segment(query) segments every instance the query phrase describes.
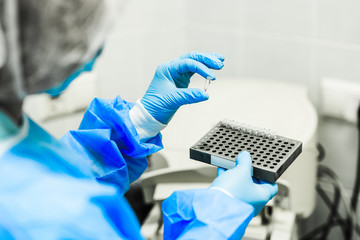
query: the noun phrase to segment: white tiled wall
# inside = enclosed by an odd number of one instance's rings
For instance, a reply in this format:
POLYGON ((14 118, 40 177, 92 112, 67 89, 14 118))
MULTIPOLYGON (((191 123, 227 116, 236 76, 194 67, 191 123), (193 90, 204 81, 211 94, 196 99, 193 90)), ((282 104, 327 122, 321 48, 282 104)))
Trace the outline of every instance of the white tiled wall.
POLYGON ((264 32, 293 34, 307 36, 311 36, 313 33, 312 29, 313 7, 313 0, 295 0, 291 1, 283 0, 274 0, 270 1, 266 0, 250 0, 246 1, 242 0, 240 5, 244 14, 239 17, 241 27, 264 32))
MULTIPOLYGON (((360 2, 353 0, 342 1, 338 0, 230 0, 224 1, 206 0, 158 0, 148 1, 134 0, 129 1, 119 20, 118 24, 107 45, 104 60, 98 68, 107 81, 114 83, 112 87, 116 87, 114 76, 124 78, 135 77, 139 82, 138 88, 144 80, 148 82, 158 63, 170 60, 187 51, 193 50, 222 52, 226 57, 226 65, 220 76, 259 77, 311 83, 325 77, 334 77, 357 81, 360 79, 360 72, 359 68, 360 54, 360 2)), ((133 94, 138 95, 137 90, 133 94)))
MULTIPOLYGON (((228 0, 224 1, 212 0, 134 0, 129 1, 107 46, 102 60, 96 68, 100 76, 99 87, 99 96, 110 97, 119 94, 131 101, 142 96, 158 64, 172 59, 183 53, 194 50, 216 52, 226 55, 225 69, 217 73, 219 81, 223 77, 228 76, 271 79, 308 83, 313 100, 317 101, 319 97, 319 80, 324 77, 332 77, 356 81, 360 81, 360 0, 228 0)), ((351 189, 354 178, 355 154, 355 144, 348 144, 356 142, 355 127, 339 121, 331 122, 324 120, 320 127, 320 136, 326 148, 330 149, 326 162, 336 170, 347 188, 351 189)), ((323 219, 326 212, 317 210, 312 220, 323 219)))
POLYGON ((265 78, 308 83, 310 81, 311 65, 311 46, 307 44, 291 41, 284 39, 265 38, 260 36, 242 35, 238 39, 240 46, 237 53, 240 58, 239 64, 241 67, 239 72, 239 76, 261 78, 265 78))
POLYGON ((133 0, 128 2, 127 6, 121 14, 105 46, 104 52, 94 68, 99 77, 98 86, 99 91, 98 95, 102 97, 111 98, 119 94, 126 100, 133 101, 142 96, 151 80, 158 64, 162 62, 168 61, 186 51, 185 23, 184 10, 185 5, 179 0, 157 0, 155 5, 150 1, 133 0))
POLYGON ((348 0, 344 1, 340 0, 318 0, 318 20, 319 38, 333 41, 337 41, 345 43, 354 44, 360 44, 360 30, 359 26, 360 18, 359 12, 360 8, 360 2, 356 0, 348 0))

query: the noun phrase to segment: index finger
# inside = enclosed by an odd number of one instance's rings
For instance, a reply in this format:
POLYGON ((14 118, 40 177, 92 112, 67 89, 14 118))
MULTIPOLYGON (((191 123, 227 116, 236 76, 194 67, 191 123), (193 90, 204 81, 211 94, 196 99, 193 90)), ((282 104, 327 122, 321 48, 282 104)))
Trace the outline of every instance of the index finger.
POLYGON ((278 190, 278 185, 275 183, 270 183, 263 180, 259 179, 260 184, 259 182, 258 186, 259 186, 264 190, 268 192, 270 194, 271 198, 275 196, 277 194, 278 190))
POLYGON ((191 52, 180 56, 180 59, 191 59, 201 63, 208 67, 213 69, 218 70, 222 69, 224 65, 223 62, 225 57, 219 54, 211 53, 191 52))
POLYGON ((217 176, 219 176, 225 172, 226 172, 226 169, 219 167, 218 166, 217 172, 217 176))
POLYGON ((200 62, 196 61, 192 59, 180 59, 182 60, 178 60, 170 62, 171 66, 171 68, 176 70, 178 74, 189 73, 196 73, 207 79, 211 80, 215 80, 216 78, 215 74, 205 65, 200 62))

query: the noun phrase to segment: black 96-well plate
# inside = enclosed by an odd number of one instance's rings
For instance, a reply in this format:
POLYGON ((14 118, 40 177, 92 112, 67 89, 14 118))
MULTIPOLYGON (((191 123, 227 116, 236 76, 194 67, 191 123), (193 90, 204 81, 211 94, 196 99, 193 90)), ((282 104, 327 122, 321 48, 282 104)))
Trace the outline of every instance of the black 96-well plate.
POLYGON ((272 135, 264 134, 260 131, 253 131, 239 127, 234 127, 220 122, 214 127, 192 147, 190 149, 190 158, 227 169, 234 167, 236 163, 236 159, 239 153, 243 151, 247 151, 252 155, 253 176, 269 182, 275 182, 299 155, 302 151, 302 142, 276 135, 272 135))

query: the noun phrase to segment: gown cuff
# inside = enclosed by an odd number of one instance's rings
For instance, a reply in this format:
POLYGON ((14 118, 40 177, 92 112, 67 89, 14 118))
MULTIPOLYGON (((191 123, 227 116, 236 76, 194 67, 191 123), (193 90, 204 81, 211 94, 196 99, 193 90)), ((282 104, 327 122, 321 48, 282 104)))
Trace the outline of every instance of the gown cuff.
POLYGON ((167 125, 161 123, 152 117, 147 111, 141 103, 139 98, 135 104, 133 108, 129 111, 130 118, 140 138, 140 142, 145 142, 151 138, 155 137, 160 131, 164 129, 167 125))
POLYGON ((228 239, 241 239, 245 232, 245 230, 254 215, 254 208, 249 204, 228 196, 221 191, 214 189, 195 189, 191 190, 176 191, 167 199, 162 204, 164 224, 164 239, 228 239))

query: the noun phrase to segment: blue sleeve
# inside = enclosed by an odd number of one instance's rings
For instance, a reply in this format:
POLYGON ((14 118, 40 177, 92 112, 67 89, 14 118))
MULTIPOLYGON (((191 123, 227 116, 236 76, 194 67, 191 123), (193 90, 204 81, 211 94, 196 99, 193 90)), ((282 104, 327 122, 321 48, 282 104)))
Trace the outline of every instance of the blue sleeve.
MULTIPOLYGON (((55 172, 41 165, 29 158, 8 155, 0 159, 1 166, 0 171, 0 239, 100 239, 126 239, 143 240, 140 231, 140 225, 125 198, 113 187, 97 183, 92 178, 75 178, 63 172, 55 172)), ((49 152, 39 155, 43 158, 49 152)), ((49 162, 57 159, 49 157, 49 162)))
POLYGON ((164 239, 241 239, 249 222, 253 218, 254 210, 252 206, 236 199, 230 197, 218 190, 203 189, 174 192, 170 197, 163 202, 164 234, 164 239))
POLYGON ((61 140, 64 143, 70 148, 73 149, 78 157, 88 159, 96 178, 100 181, 114 184, 123 192, 127 191, 131 182, 135 181, 144 171, 148 164, 146 157, 162 149, 161 136, 160 132, 158 135, 144 143, 141 143, 138 134, 129 117, 129 111, 135 104, 126 102, 118 96, 115 100, 110 100, 95 98, 90 105, 85 114, 78 130, 68 132, 61 140))

